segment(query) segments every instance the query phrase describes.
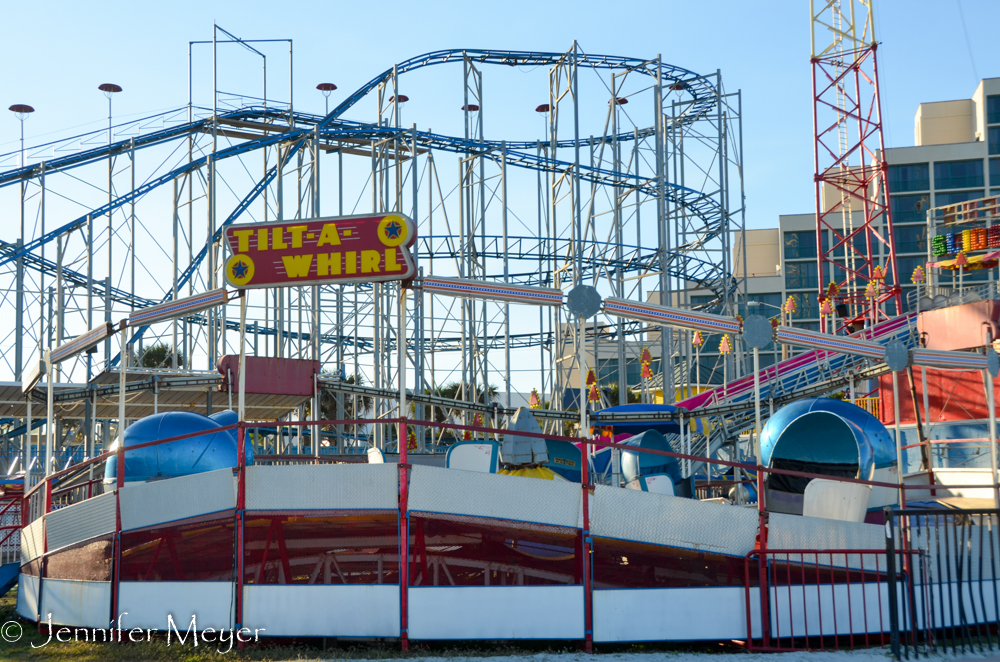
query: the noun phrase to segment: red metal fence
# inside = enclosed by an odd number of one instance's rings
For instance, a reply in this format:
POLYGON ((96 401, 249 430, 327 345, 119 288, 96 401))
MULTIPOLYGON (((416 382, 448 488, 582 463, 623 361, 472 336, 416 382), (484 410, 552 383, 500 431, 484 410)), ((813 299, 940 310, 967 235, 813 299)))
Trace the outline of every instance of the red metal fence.
MULTIPOLYGON (((746 593, 748 633, 761 632, 759 641, 748 635, 747 646, 754 650, 789 650, 884 645, 889 627, 887 604, 889 594, 886 550, 858 549, 769 549, 764 483, 766 473, 833 480, 899 489, 927 489, 923 486, 907 486, 778 469, 616 444, 604 438, 579 438, 520 432, 519 436, 564 440, 582 445, 582 453, 589 457, 591 447, 609 447, 756 472, 759 523, 758 548, 744 559, 744 584, 746 593), (759 623, 752 623, 751 600, 760 601, 759 623)), ((265 528, 247 529, 245 447, 250 422, 118 448, 49 476, 27 491, 21 505, 25 525, 57 507, 82 501, 99 493, 99 478, 89 478, 68 488, 59 482, 91 468, 95 471, 111 456, 117 457, 116 496, 127 479, 124 454, 139 449, 234 429, 238 430, 239 448, 235 470, 237 489, 236 511, 229 530, 235 532, 237 550, 246 550, 246 540, 263 537, 265 551, 271 549, 270 540, 276 536, 285 537, 284 522, 274 520, 265 528)), ((410 472, 406 444, 399 444, 398 548, 379 551, 378 558, 357 559, 358 568, 381 577, 389 565, 401 587, 401 627, 403 647, 407 648, 407 587, 434 581, 435 572, 451 572, 429 555, 423 540, 428 526, 443 526, 410 516, 407 506, 410 472), (383 553, 396 554, 396 562, 386 565, 383 553)), ((573 576, 584 586, 585 643, 588 651, 592 644, 593 547, 588 504, 593 492, 588 462, 581 462, 582 530, 572 553, 573 576)), ((113 613, 118 614, 118 585, 124 577, 135 580, 148 577, 160 558, 175 564, 180 556, 161 535, 150 549, 151 556, 123 565, 120 497, 116 497, 117 522, 112 553, 113 613)), ((240 551, 235 554, 236 622, 242 623, 242 589, 245 583, 282 582, 282 568, 289 563, 290 555, 279 549, 274 557, 250 558, 240 551)), ((508 430, 403 419, 362 419, 290 422, 289 426, 367 425, 372 424, 399 426, 397 439, 406 439, 409 425, 501 436, 508 430)), ((283 455, 256 457, 259 462, 318 463, 330 460, 320 455, 283 455)), ((318 570, 346 581, 352 569, 329 567, 318 570)), ((49 550, 43 548, 42 565, 49 550)), ((285 581, 291 580, 286 568, 285 581)))

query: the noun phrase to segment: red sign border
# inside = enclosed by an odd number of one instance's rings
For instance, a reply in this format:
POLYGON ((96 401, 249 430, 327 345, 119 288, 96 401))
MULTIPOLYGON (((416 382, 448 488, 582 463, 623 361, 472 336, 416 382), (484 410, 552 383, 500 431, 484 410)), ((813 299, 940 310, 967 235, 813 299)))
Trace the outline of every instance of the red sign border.
POLYGON ((238 290, 277 288, 319 285, 354 284, 370 282, 387 282, 412 280, 417 275, 417 263, 409 249, 417 242, 417 225, 408 215, 398 212, 382 212, 336 216, 328 216, 258 223, 231 224, 224 229, 222 240, 226 250, 219 261, 223 267, 223 276, 227 285, 238 290), (236 229, 256 228, 265 228, 307 223, 345 221, 376 218, 383 219, 389 216, 397 216, 406 223, 409 234, 406 242, 396 247, 402 249, 403 261, 406 267, 402 276, 397 273, 387 274, 360 274, 356 277, 344 278, 329 278, 298 281, 278 284, 274 283, 255 285, 250 284, 240 285, 234 283, 230 280, 228 271, 225 267, 230 257, 235 256, 230 241, 230 232, 236 229))

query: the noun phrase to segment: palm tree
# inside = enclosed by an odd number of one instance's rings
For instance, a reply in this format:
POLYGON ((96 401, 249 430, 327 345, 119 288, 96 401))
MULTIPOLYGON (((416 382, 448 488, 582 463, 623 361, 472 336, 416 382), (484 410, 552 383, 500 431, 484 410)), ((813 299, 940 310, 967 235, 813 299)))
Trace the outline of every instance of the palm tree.
MULTIPOLYGON (((425 392, 429 394, 448 399, 470 401, 469 395, 472 391, 472 387, 466 386, 463 390, 463 385, 459 382, 452 382, 444 386, 439 386, 425 392)), ((498 388, 492 384, 484 394, 483 386, 477 385, 475 389, 475 396, 471 401, 481 404, 489 405, 497 401, 498 388)), ((436 405, 433 409, 433 420, 442 423, 449 422, 449 412, 436 405)))
MULTIPOLYGON (((138 358, 130 357, 133 365, 145 368, 172 368, 172 361, 173 347, 164 343, 157 343, 146 348, 138 358)), ((177 352, 177 368, 185 368, 185 357, 182 352, 177 352)))
MULTIPOLYGON (((601 388, 604 393, 605 398, 611 407, 618 406, 619 400, 619 386, 617 382, 613 382, 601 388)), ((627 404, 637 404, 641 403, 641 396, 632 389, 627 389, 627 404)))
MULTIPOLYGON (((341 394, 331 391, 323 390, 321 394, 320 409, 320 420, 351 420, 366 416, 371 412, 373 405, 373 400, 370 396, 354 395, 345 393, 341 394), (338 395, 342 395, 343 410, 341 410, 338 401, 338 395)), ((352 375, 341 381, 342 383, 363 386, 363 377, 359 375, 352 375)), ((357 425, 349 426, 353 435, 357 433, 357 425)), ((321 376, 330 377, 331 373, 323 371, 321 376)), ((330 429, 330 426, 323 426, 323 429, 330 429)))

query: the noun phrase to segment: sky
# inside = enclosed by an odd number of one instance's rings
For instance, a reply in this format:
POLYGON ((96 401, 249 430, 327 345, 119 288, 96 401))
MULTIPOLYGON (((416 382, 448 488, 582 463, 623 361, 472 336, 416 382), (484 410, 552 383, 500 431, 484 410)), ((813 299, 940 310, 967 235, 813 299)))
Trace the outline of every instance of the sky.
MULTIPOLYGON (((0 29, 7 64, 0 78, 0 106, 26 102, 37 110, 24 125, 28 146, 105 127, 108 101, 96 87, 113 82, 125 89, 113 101, 116 122, 181 107, 188 102, 188 42, 212 39, 212 22, 245 39, 293 40, 294 69, 290 87, 287 41, 259 45, 268 58, 268 97, 287 103, 290 89, 297 110, 321 113, 325 103, 315 84, 330 81, 340 88, 330 97, 331 106, 395 63, 437 49, 485 49, 565 52, 576 39, 584 52, 655 59, 705 75, 721 70, 726 91, 742 90, 747 227, 776 227, 779 214, 810 213, 814 206, 809 4, 804 0, 755 3, 734 0, 656 1, 642 4, 578 1, 436 2, 325 2, 306 0, 290 5, 257 1, 71 2, 59 0, 46 3, 7 3, 0 29)), ((980 78, 1000 76, 994 33, 1000 21, 1000 3, 995 0, 877 0, 876 21, 886 144, 892 148, 913 145, 913 117, 920 102, 970 98, 980 78)), ((491 67, 484 77, 486 139, 542 139, 543 125, 533 108, 546 100, 544 73, 491 67)), ((461 67, 423 68, 406 77, 404 122, 460 136, 461 67)), ((260 95, 260 59, 236 45, 219 50, 219 90, 260 95)), ((192 85, 196 104, 211 106, 211 47, 196 44, 192 85)), ((13 113, 0 111, 0 154, 16 150, 20 127, 13 113)), ((347 113, 348 118, 371 122, 373 102, 368 98, 347 113)), ((10 241, 17 237, 17 219, 0 215, 0 239, 10 241)), ((599 134, 601 127, 588 118, 582 135, 599 134)), ((74 216, 81 212, 63 201, 53 200, 74 216)), ((592 108, 606 108, 606 96, 592 108)))
MULTIPOLYGON (((187 42, 211 39, 213 21, 242 38, 294 40, 294 105, 306 111, 322 112, 324 99, 314 88, 319 81, 336 83, 332 104, 396 62, 436 49, 453 48, 565 51, 576 38, 584 52, 643 57, 663 56, 664 61, 704 74, 720 69, 727 89, 743 92, 748 227, 775 226, 779 214, 809 212, 813 207, 809 12, 806 0, 757 3, 729 0, 686 2, 675 0, 642 3, 509 1, 501 3, 450 2, 324 2, 304 0, 291 6, 257 1, 225 2, 176 0, 169 3, 125 2, 10 3, 0 31, 9 62, 0 78, 0 104, 29 103, 37 109, 25 126, 28 144, 99 127, 106 121, 107 101, 96 87, 110 81, 125 88, 114 100, 116 117, 138 117, 187 103, 187 42)), ((913 145, 913 117, 919 102, 969 98, 981 77, 1000 76, 994 29, 1000 22, 1000 4, 994 0, 880 0, 875 11, 887 146, 913 145)), ((260 64, 251 53, 229 51, 220 61, 220 88, 253 94, 258 92, 260 64)), ((288 98, 287 43, 267 44, 269 97, 288 98)), ((207 102, 210 47, 195 45, 197 97, 207 102)), ((506 121, 501 126, 519 135, 498 135, 487 128, 485 137, 515 139, 541 132, 541 125, 527 112, 522 126, 506 121)), ((0 153, 15 149, 19 126, 12 113, 0 115, 0 153)), ((539 94, 525 91, 522 99, 505 88, 505 103, 534 108, 539 94)), ((436 92, 420 88, 409 105, 436 92)), ((421 127, 434 124, 434 117, 421 116, 421 127)))
MULTIPOLYGON (((290 5, 258 1, 72 2, 57 0, 46 3, 7 3, 0 31, 8 64, 0 75, 0 105, 29 104, 36 109, 24 126, 29 146, 104 128, 109 104, 97 86, 114 82, 125 90, 113 98, 115 124, 183 106, 188 102, 188 42, 212 40, 213 22, 241 38, 277 40, 257 45, 267 57, 267 98, 286 103, 292 98, 297 111, 322 113, 325 102, 315 85, 330 81, 340 88, 330 96, 331 107, 397 62, 440 49, 480 49, 566 52, 576 39, 584 52, 651 59, 662 55, 663 61, 706 76, 721 70, 726 92, 742 91, 747 228, 776 227, 779 214, 811 213, 814 203, 809 1, 775 0, 766 3, 726 0, 619 2, 511 0, 501 3, 451 2, 325 2, 306 0, 290 5), (287 39, 294 44, 294 69, 289 76, 287 39)), ((892 148, 913 145, 913 117, 920 102, 970 98, 980 78, 1000 75, 994 32, 1000 21, 1000 3, 995 0, 877 0, 876 25, 886 144, 892 148)), ((491 67, 484 69, 484 137, 494 140, 543 140, 545 126, 533 108, 547 101, 545 69, 491 67)), ((403 112, 403 124, 461 136, 461 65, 419 69, 403 77, 401 91, 411 98, 403 112)), ((147 196, 150 222, 139 212, 137 291, 157 293, 165 287, 156 267, 168 263, 167 247, 153 231, 170 206, 167 186, 147 196)), ((228 94, 260 95, 260 57, 231 44, 219 50, 218 88, 228 94)), ((100 187, 71 179, 50 197, 49 229, 103 203, 100 187)), ((581 74, 581 135, 600 135, 607 106, 606 80, 581 74)), ((534 173, 523 171, 512 176, 512 233, 531 235, 534 224, 534 173)), ((192 85, 195 104, 211 107, 211 45, 195 43, 192 85)), ((369 211, 367 196, 346 192, 362 190, 371 167, 363 158, 358 172, 345 171, 345 214, 369 211)), ((0 169, 14 166, 17 160, 2 155, 16 150, 20 127, 13 113, 0 111, 0 169)), ((18 221, 0 204, 0 239, 12 242, 18 235, 18 221)), ((347 112, 347 119, 373 121, 375 101, 368 97, 347 112)), ((258 176, 248 170, 221 194, 242 197, 258 176)), ((652 121, 652 108, 635 103, 622 107, 645 127, 652 121)), ((161 166, 157 154, 138 158, 140 170, 161 166)), ((129 272, 115 268, 115 284, 126 285, 129 272)), ((127 172, 120 163, 117 186, 127 185, 127 172)), ((325 191, 323 214, 335 212, 325 191)), ((442 166, 453 179, 457 171, 451 161, 442 166)), ((17 192, 10 186, 0 192, 8 200, 17 192)), ((87 143, 103 144, 101 133, 87 143)), ((336 180, 324 177, 324 191, 336 180)))

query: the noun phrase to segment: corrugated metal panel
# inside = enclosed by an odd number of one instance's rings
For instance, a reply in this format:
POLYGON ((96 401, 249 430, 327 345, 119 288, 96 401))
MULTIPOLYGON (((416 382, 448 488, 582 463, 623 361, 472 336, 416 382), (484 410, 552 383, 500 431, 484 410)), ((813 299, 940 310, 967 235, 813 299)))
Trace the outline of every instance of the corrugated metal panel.
POLYGON ((235 508, 235 495, 234 480, 231 468, 140 484, 127 484, 120 494, 122 526, 124 531, 235 508))
MULTIPOLYGON (((769 516, 768 537, 768 549, 832 550, 847 549, 885 551, 885 528, 878 525, 800 516, 772 512, 769 516)), ((879 567, 884 568, 884 557, 874 557, 868 554, 864 560, 859 555, 852 555, 846 560, 843 555, 824 555, 819 558, 819 563, 859 568, 864 564, 865 568, 871 570, 878 558, 879 567)), ((811 555, 805 555, 803 560, 811 565, 816 559, 811 555)), ((793 556, 792 561, 800 560, 793 556)))
POLYGON ((408 505, 411 511, 420 511, 505 519, 579 528, 582 498, 580 485, 573 483, 515 476, 487 474, 426 466, 413 466, 408 505))
POLYGON ((22 565, 27 563, 42 555, 44 547, 44 518, 39 518, 21 530, 21 553, 22 565))
MULTIPOLYGON (((247 394, 289 395, 310 396, 315 391, 314 376, 320 372, 321 365, 319 361, 283 358, 245 356, 247 372, 245 385, 247 394)), ((234 388, 230 389, 235 393, 238 392, 239 357, 235 355, 226 355, 221 358, 218 364, 218 370, 224 377, 224 389, 228 381, 227 376, 231 373, 234 388)))
POLYGON ((398 465, 339 464, 333 465, 252 466, 247 468, 247 510, 281 510, 398 509, 398 465))
POLYGON ((107 493, 55 511, 46 516, 48 524, 47 529, 49 552, 66 546, 98 536, 115 532, 115 493, 107 493))
POLYGON ((758 516, 755 510, 712 503, 706 503, 695 500, 599 485, 595 490, 592 510, 591 531, 594 536, 636 541, 736 556, 743 556, 753 549, 758 526, 758 516))

